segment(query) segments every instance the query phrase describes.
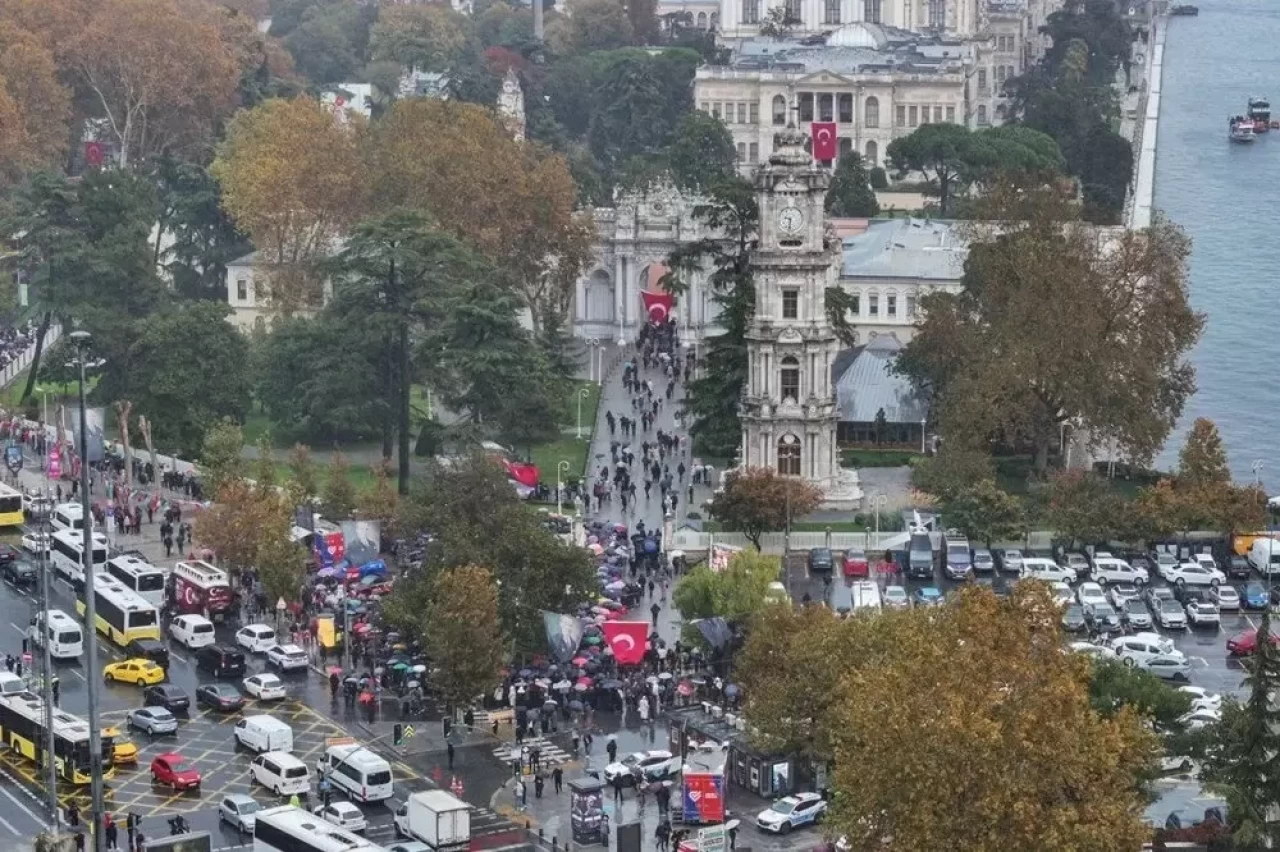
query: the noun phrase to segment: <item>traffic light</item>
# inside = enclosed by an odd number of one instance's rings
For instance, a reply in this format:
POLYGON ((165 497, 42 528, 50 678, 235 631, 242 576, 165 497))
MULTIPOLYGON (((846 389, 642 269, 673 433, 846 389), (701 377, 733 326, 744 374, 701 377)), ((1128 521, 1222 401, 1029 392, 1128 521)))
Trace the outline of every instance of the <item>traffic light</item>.
POLYGON ((402 745, 403 741, 404 726, 398 723, 394 725, 393 732, 393 743, 396 747, 402 745))
POLYGON ((444 717, 442 720, 443 734, 446 739, 450 735, 452 723, 448 717, 444 717))

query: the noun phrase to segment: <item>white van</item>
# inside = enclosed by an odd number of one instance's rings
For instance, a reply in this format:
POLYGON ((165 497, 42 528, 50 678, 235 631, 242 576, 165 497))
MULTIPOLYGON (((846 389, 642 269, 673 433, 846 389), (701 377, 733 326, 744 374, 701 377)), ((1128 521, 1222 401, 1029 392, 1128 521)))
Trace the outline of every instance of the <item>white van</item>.
POLYGON ((77 502, 69 502, 56 505, 50 517, 50 523, 54 530, 71 530, 78 531, 83 529, 84 523, 83 505, 77 502))
POLYGON ((877 584, 873 581, 865 580, 850 583, 850 592, 852 611, 868 610, 879 611, 882 606, 881 598, 877 584))
POLYGON ((1020 579, 1032 579, 1041 580, 1049 583, 1056 582, 1074 583, 1077 579, 1075 569, 1060 565, 1051 559, 1038 557, 1023 557, 1020 575, 1020 579))
POLYGON ((34 645, 41 648, 48 641, 51 656, 56 659, 78 659, 83 651, 83 634, 80 623, 61 610, 54 609, 36 614, 32 620, 27 634, 34 645))
POLYGON ((1280 572, 1280 541, 1267 537, 1260 537, 1254 540, 1248 555, 1248 561, 1251 567, 1264 576, 1270 576, 1280 572))
POLYGON ((293 748, 293 732, 290 726, 284 722, 269 715, 254 715, 239 720, 234 727, 234 737, 240 745, 259 753, 270 752, 291 753, 293 748))
POLYGON ((393 781, 390 763, 363 745, 352 743, 330 746, 317 763, 317 771, 323 777, 327 777, 333 785, 346 791, 350 798, 363 802, 378 801, 391 798, 393 794, 393 781))
POLYGON ((8 696, 22 693, 28 691, 28 686, 23 678, 11 672, 3 671, 0 674, 0 696, 8 696))
POLYGON ((251 773, 253 780, 270 790, 278 796, 299 795, 305 794, 310 790, 311 775, 305 763, 288 753, 272 751, 260 755, 251 762, 251 773))
POLYGON ((192 650, 214 644, 216 640, 214 624, 208 619, 196 614, 184 614, 174 618, 170 625, 169 631, 171 636, 174 640, 192 650))

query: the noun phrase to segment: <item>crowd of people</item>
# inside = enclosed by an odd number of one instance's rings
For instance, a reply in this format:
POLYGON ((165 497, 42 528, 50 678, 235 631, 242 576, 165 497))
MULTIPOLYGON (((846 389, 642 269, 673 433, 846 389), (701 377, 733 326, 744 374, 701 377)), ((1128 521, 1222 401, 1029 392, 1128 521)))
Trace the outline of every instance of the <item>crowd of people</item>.
POLYGON ((35 328, 34 323, 28 323, 24 325, 11 325, 0 329, 0 369, 7 367, 22 356, 31 346, 35 338, 35 328))

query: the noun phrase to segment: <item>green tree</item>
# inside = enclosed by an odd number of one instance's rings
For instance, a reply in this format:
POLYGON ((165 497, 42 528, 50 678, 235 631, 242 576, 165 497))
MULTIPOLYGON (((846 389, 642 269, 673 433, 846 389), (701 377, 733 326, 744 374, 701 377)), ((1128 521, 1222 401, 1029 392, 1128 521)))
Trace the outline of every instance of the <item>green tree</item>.
POLYGON ((989 546, 996 541, 1008 541, 1025 530, 1025 514, 1019 499, 998 487, 993 479, 982 479, 956 490, 950 490, 941 502, 940 507, 945 525, 960 529, 971 540, 981 541, 989 546))
POLYGON ((873 217, 879 214, 880 208, 875 193, 871 188, 862 157, 854 152, 848 152, 839 157, 825 201, 825 206, 828 214, 837 217, 873 217))
POLYGON ((693 190, 731 178, 736 174, 737 156, 732 136, 719 118, 695 109, 687 114, 677 127, 667 154, 667 164, 677 185, 684 189, 693 190))
POLYGON ((271 433, 268 428, 260 436, 256 444, 256 463, 254 469, 254 480, 259 487, 266 488, 274 487, 277 483, 277 477, 274 456, 273 442, 271 433))
POLYGON ((994 479, 996 471, 994 463, 989 453, 960 442, 945 441, 942 445, 939 452, 918 462, 912 471, 912 484, 920 490, 944 499, 967 488, 971 483, 994 479))
POLYGON ((883 441, 884 437, 887 433, 888 428, 887 415, 884 408, 882 407, 877 410, 873 424, 876 443, 878 447, 883 441))
POLYGON ((370 37, 371 58, 375 61, 390 61, 428 71, 447 71, 465 50, 470 29, 468 19, 446 6, 426 5, 392 5, 379 8, 377 23, 373 26, 370 37))
POLYGON ((765 605, 770 584, 779 580, 781 569, 780 559, 749 550, 734 553, 724 571, 716 571, 705 565, 700 565, 681 578, 674 588, 672 600, 686 622, 719 616, 731 622, 741 621, 761 610, 765 605))
POLYGON ((760 24, 760 35, 779 40, 786 38, 794 28, 803 23, 801 19, 792 14, 789 6, 770 6, 760 24))
MULTIPOLYGON (((293 57, 297 70, 315 84, 338 83, 348 79, 361 64, 366 52, 370 30, 377 12, 377 6, 362 6, 348 0, 314 4, 302 11, 297 24, 283 36, 284 45, 293 57)), ((277 32, 274 17, 271 31, 277 32)))
POLYGON ((694 209, 694 215, 710 233, 724 236, 720 239, 704 239, 678 247, 667 259, 672 273, 663 285, 676 294, 686 291, 688 278, 710 268, 707 279, 713 298, 719 306, 720 334, 709 337, 701 352, 702 370, 688 384, 682 411, 690 420, 690 430, 698 451, 712 456, 733 457, 742 438, 737 408, 747 379, 746 329, 754 313, 754 292, 751 261, 759 215, 752 185, 735 178, 710 187, 708 203, 694 209))
POLYGON ((1181 730, 1180 718, 1191 710, 1191 697, 1186 693, 1175 689, 1158 677, 1119 660, 1111 659, 1093 660, 1089 685, 1090 701, 1095 711, 1104 716, 1114 716, 1123 708, 1131 708, 1156 723, 1163 732, 1181 730))
POLYGON ((1099 224, 1119 224, 1128 188, 1133 178, 1134 158, 1132 142, 1102 123, 1095 123, 1088 132, 1079 164, 1079 179, 1084 202, 1084 219, 1099 224))
MULTIPOLYGON (((1280 779, 1274 769, 1275 754, 1280 753, 1280 710, 1274 698, 1280 688, 1280 654, 1271 641, 1260 639, 1255 653, 1249 661, 1245 683, 1250 693, 1244 702, 1229 697, 1224 700, 1221 722, 1213 727, 1211 745, 1207 750, 1202 772, 1203 779, 1225 795, 1233 832, 1233 848, 1250 852, 1275 848, 1280 841, 1280 826, 1271 818, 1280 803, 1280 779)), ((1259 618, 1258 637, 1270 637, 1272 633, 1270 610, 1264 609, 1259 618)))
POLYGON ((1116 450, 1141 463, 1160 449, 1194 386, 1194 371, 1185 356, 1200 335, 1204 319, 1188 305, 1186 281, 1187 237, 1175 226, 1163 221, 1143 230, 1109 234, 1105 240, 1088 228, 1070 226, 1071 210, 1058 198, 1009 187, 991 197, 1011 225, 999 236, 971 241, 959 293, 933 293, 922 299, 924 320, 895 365, 930 393, 943 439, 979 443, 994 437, 1034 445, 1037 471, 1047 470, 1050 449, 1065 422, 1109 438, 1116 450))
POLYGON ((282 518, 263 531, 258 543, 254 567, 270 605, 274 607, 275 603, 282 598, 287 602, 298 602, 307 574, 307 550, 290 536, 289 516, 282 513, 282 518))
POLYGON ((1125 538, 1126 525, 1131 514, 1122 498, 1106 480, 1092 473, 1070 470, 1052 473, 1044 492, 1046 503, 1043 520, 1058 538, 1083 543, 1125 538))
POLYGON ((154 243, 156 260, 172 278, 176 290, 185 297, 225 301, 226 264, 250 251, 251 246, 222 207, 220 186, 205 168, 167 156, 159 162, 152 177, 159 201, 159 213, 154 243), (166 238, 171 240, 171 245, 163 248, 166 238))
POLYGON ((733 471, 726 476, 723 488, 713 496, 710 507, 710 514, 729 530, 742 532, 756 549, 760 551, 760 538, 765 532, 780 531, 786 528, 792 519, 806 516, 817 509, 823 498, 821 490, 801 479, 781 476, 771 468, 757 468, 733 471))
POLYGON ((240 480, 243 476, 243 464, 242 453, 244 445, 244 438, 239 424, 229 418, 224 418, 209 427, 204 439, 201 451, 200 467, 204 483, 210 496, 215 498, 226 484, 240 480))
POLYGON ((692 78, 701 58, 692 50, 670 49, 654 55, 642 49, 612 51, 592 60, 590 121, 587 137, 590 150, 608 174, 617 175, 625 163, 634 158, 650 158, 660 155, 668 148, 683 117, 692 110, 692 78))
POLYGON ((155 440, 190 451, 198 448, 208 428, 222 417, 242 421, 250 406, 251 376, 246 367, 249 358, 248 341, 225 319, 230 312, 227 304, 203 301, 184 304, 155 315, 139 326, 137 336, 128 353, 133 372, 129 382, 136 411, 155 423, 155 440))
POLYGON ((547 26, 547 40, 555 52, 560 55, 585 54, 596 51, 616 49, 633 43, 634 34, 632 25, 622 5, 612 0, 569 0, 566 15, 556 17, 547 26))
POLYGON ((952 195, 961 188, 969 165, 968 159, 972 133, 962 125, 950 123, 935 123, 921 126, 910 134, 892 141, 886 148, 886 155, 900 175, 913 171, 922 172, 934 185, 939 198, 940 215, 945 218, 949 214, 952 195))
POLYGON ((289 455, 288 464, 290 471, 292 486, 304 500, 309 500, 318 494, 317 481, 314 464, 309 450, 304 444, 295 444, 289 455))
POLYGON ((1230 482, 1226 451, 1215 423, 1207 418, 1196 418, 1179 455, 1178 483, 1192 486, 1217 485, 1230 482))
POLYGON ((332 458, 327 477, 321 496, 322 504, 327 515, 332 519, 341 520, 350 518, 357 502, 357 493, 350 479, 351 471, 346 455, 335 451, 332 458))
POLYGON ((435 664, 433 681, 451 708, 467 706, 476 695, 487 694, 501 681, 504 657, 499 618, 498 589, 492 572, 476 565, 441 569, 435 580, 425 623, 424 647, 435 664))

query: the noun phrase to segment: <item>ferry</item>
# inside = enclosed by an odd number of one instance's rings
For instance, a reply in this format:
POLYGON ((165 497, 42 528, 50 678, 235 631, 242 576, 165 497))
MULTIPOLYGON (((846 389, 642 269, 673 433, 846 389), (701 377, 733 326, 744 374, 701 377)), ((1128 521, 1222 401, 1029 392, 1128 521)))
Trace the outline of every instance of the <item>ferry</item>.
POLYGON ((1263 133, 1269 131, 1271 124, 1271 110, 1269 102, 1266 98, 1258 97, 1251 97, 1248 101, 1247 117, 1253 120, 1255 133, 1263 133))
POLYGON ((1170 13, 1171 15, 1180 16, 1198 16, 1199 8, 1193 5, 1176 5, 1171 8, 1170 13))
POLYGON ((1229 138, 1231 142, 1241 144, 1254 142, 1256 138, 1254 127, 1254 122, 1244 116, 1234 116, 1229 119, 1229 138))

